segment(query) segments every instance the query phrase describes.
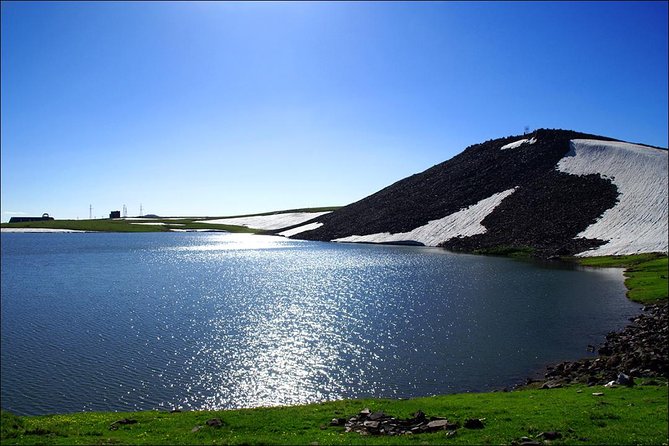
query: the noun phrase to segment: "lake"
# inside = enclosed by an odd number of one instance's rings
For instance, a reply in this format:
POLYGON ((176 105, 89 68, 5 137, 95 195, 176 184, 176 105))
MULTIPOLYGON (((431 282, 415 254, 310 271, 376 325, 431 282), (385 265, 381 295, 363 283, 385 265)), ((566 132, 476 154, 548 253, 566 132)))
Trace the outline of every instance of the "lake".
POLYGON ((587 345, 601 343, 609 331, 621 329, 640 307, 625 298, 622 270, 555 266, 512 259, 451 253, 437 248, 343 244, 291 240, 278 237, 220 233, 82 233, 24 234, 2 233, 1 407, 17 414, 32 414, 163 409, 213 409, 295 404, 355 397, 410 397, 459 392, 494 390, 520 383, 550 363, 588 356, 587 345))

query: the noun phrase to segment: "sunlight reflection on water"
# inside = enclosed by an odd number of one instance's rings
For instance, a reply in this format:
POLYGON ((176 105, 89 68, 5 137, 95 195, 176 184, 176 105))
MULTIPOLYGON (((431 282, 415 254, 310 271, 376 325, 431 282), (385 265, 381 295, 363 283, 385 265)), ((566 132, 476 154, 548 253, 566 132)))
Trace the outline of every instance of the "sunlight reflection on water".
POLYGON ((245 234, 185 233, 177 234, 80 234, 16 235, 2 242, 2 408, 32 414, 89 410, 144 410, 156 408, 214 409, 292 404, 360 397, 404 397, 488 389, 516 383, 546 363, 580 356, 586 344, 598 344, 607 332, 624 324, 637 307, 625 299, 620 270, 549 269, 507 259, 452 254, 440 249, 319 243, 245 234))
POLYGON ((293 247, 304 242, 299 240, 293 240, 281 237, 265 235, 254 235, 246 234, 226 233, 224 234, 216 234, 207 239, 205 244, 192 245, 186 246, 179 246, 172 249, 179 251, 192 251, 196 252, 209 251, 248 250, 277 249, 284 249, 293 247))

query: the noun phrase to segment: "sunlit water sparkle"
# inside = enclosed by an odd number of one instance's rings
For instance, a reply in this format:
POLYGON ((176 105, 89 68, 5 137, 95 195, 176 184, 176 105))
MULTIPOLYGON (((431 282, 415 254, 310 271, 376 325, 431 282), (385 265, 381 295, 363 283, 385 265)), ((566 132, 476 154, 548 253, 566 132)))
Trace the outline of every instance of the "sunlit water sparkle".
POLYGON ((625 299, 621 270, 548 269, 539 265, 499 258, 451 254, 440 249, 317 243, 266 236, 211 233, 178 233, 170 234, 2 234, 2 408, 24 415, 87 410, 212 409, 294 404, 354 397, 407 397, 463 391, 488 390, 518 383, 547 363, 587 355, 585 345, 601 342, 608 331, 622 327, 639 308, 625 299))

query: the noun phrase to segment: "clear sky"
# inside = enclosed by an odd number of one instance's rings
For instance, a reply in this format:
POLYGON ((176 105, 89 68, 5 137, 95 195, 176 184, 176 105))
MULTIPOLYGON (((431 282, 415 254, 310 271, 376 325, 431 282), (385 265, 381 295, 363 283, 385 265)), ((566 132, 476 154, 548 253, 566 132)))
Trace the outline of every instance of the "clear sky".
POLYGON ((313 206, 344 205, 360 199, 396 181, 454 156, 469 145, 490 139, 523 133, 525 126, 570 129, 667 147, 668 95, 667 2, 313 2, 69 2, 2 2, 1 198, 2 222, 14 215, 40 215, 45 211, 58 218, 88 218, 90 204, 98 218, 127 205, 129 217, 143 211, 165 216, 220 216, 313 206))

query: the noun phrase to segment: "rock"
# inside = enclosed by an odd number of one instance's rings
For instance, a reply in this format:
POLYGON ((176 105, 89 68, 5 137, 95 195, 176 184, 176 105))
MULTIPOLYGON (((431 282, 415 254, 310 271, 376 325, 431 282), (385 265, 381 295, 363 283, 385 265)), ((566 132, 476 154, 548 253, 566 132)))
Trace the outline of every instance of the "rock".
POLYGON ((369 420, 379 420, 386 417, 386 415, 382 412, 373 412, 375 413, 371 413, 368 417, 369 420))
POLYGON ((223 426, 224 423, 223 422, 220 418, 214 418, 207 420, 206 423, 208 426, 215 427, 219 427, 223 426))
POLYGON ((545 440, 553 440, 558 439, 562 437, 561 433, 556 431, 546 431, 548 432, 543 432, 537 435, 538 438, 542 438, 545 440))
POLYGON ((367 420, 369 421, 364 421, 363 424, 365 427, 373 429, 378 429, 380 424, 380 422, 378 421, 371 421, 367 420))
POLYGON ((109 430, 117 430, 119 425, 137 424, 137 420, 125 418, 121 419, 114 422, 110 425, 109 430))
POLYGON ((468 429, 483 429, 484 427, 483 421, 480 419, 471 418, 473 419, 467 419, 464 424, 464 427, 468 429))
POLYGON ((445 430, 447 425, 449 425, 449 421, 445 419, 437 419, 439 420, 434 420, 429 422, 426 427, 430 431, 445 430))
POLYGON ((330 426, 343 426, 346 422, 347 421, 343 418, 333 418, 330 422, 330 426))
POLYGON ((634 385, 634 381, 633 380, 630 376, 623 373, 619 373, 617 378, 616 380, 617 384, 630 387, 634 385))
POLYGON ((594 396, 602 396, 605 394, 601 392, 595 392, 591 394, 594 396))
POLYGON ((197 425, 199 426, 195 426, 191 431, 193 433, 197 432, 204 426, 197 425))
POLYGON ((413 420, 417 422, 420 422, 425 420, 426 419, 426 415, 420 410, 413 414, 413 420))

